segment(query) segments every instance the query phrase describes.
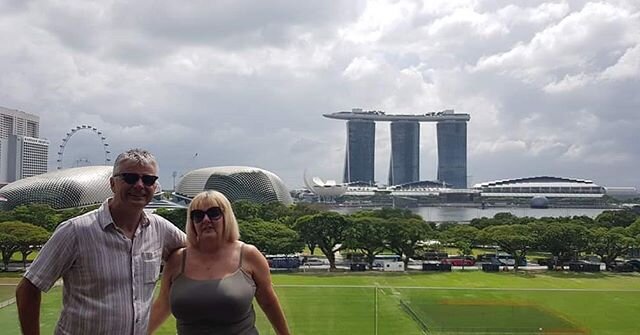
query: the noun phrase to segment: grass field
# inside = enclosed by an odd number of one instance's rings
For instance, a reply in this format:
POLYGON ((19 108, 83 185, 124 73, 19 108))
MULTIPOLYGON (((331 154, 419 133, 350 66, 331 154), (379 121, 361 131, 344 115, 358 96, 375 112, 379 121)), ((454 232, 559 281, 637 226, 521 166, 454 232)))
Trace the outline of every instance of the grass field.
MULTIPOLYGON (((274 282, 293 334, 480 334, 601 334, 605 335, 640 334, 640 324, 637 320, 640 310, 640 275, 550 273, 524 274, 504 273, 492 274, 470 271, 449 273, 375 274, 362 273, 274 274, 274 282)), ((59 287, 44 295, 42 322, 43 333, 51 333, 59 314, 61 296, 59 287)), ((15 304, 0 310, 0 323, 4 334, 19 334, 15 304)), ((261 334, 273 334, 265 317, 256 305, 258 327, 261 334)), ((175 320, 169 318, 158 334, 175 334, 175 320)))
POLYGON ((10 299, 14 297, 15 297, 15 286, 13 285, 0 285, 0 302, 10 299))

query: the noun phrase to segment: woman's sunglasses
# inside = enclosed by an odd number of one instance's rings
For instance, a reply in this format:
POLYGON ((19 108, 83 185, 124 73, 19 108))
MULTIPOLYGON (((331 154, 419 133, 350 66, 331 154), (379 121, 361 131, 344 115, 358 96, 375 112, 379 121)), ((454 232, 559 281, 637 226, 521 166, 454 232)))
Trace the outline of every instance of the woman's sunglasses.
POLYGON ((150 175, 141 175, 133 173, 118 173, 120 174, 115 174, 114 177, 121 177, 126 183, 130 185, 134 185, 141 179, 143 184, 148 187, 154 185, 154 184, 158 178, 158 176, 150 175))
POLYGON ((211 220, 216 220, 222 217, 223 213, 220 207, 211 207, 205 211, 201 210, 192 210, 190 213, 190 217, 193 223, 198 224, 200 224, 204 219, 205 215, 211 220))

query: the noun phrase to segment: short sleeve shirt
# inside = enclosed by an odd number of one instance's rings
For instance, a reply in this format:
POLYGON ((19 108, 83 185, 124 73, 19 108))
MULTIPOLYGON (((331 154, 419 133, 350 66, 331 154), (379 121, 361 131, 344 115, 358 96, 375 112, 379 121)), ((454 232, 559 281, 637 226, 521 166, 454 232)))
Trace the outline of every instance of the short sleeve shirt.
POLYGON ((42 291, 48 291, 59 278, 63 278, 63 308, 54 334, 146 334, 155 285, 158 279, 162 259, 166 259, 172 251, 186 244, 186 235, 167 220, 154 214, 144 214, 133 238, 129 239, 114 225, 109 209, 107 200, 96 210, 61 223, 27 271, 24 276, 42 291))

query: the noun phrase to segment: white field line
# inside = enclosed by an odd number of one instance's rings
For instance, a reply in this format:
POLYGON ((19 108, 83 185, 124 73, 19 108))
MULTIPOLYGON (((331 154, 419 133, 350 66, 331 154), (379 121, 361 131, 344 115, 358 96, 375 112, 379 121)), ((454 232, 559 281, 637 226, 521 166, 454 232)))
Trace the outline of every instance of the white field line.
POLYGON ((472 287, 447 287, 425 286, 394 286, 372 285, 314 285, 292 284, 274 284, 273 287, 294 288, 363 288, 396 289, 418 289, 441 290, 466 290, 489 291, 553 291, 586 292, 640 292, 640 289, 606 289, 588 288, 584 289, 576 288, 515 288, 493 287, 482 288, 472 287))
MULTIPOLYGON (((0 302, 0 309, 6 307, 15 303, 16 302, 16 298, 14 297, 0 302)), ((53 286, 53 287, 51 288, 60 286, 62 284, 62 280, 58 280, 53 286)), ((17 287, 17 283, 15 284, 0 284, 0 286, 12 286, 17 287)))

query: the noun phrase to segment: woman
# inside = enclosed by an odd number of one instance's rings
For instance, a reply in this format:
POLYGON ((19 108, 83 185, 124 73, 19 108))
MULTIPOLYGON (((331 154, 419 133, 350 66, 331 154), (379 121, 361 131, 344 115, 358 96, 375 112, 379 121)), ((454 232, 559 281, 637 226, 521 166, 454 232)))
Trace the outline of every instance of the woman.
POLYGON ((189 205, 187 216, 187 247, 176 251, 169 259, 164 268, 159 296, 152 307, 148 333, 154 332, 166 319, 171 311, 177 320, 178 335, 207 334, 258 334, 255 324, 255 314, 252 303, 254 296, 275 330, 277 334, 289 334, 287 323, 272 285, 268 262, 256 247, 239 241, 238 225, 229 202, 223 194, 215 191, 207 191, 197 195, 189 205))

